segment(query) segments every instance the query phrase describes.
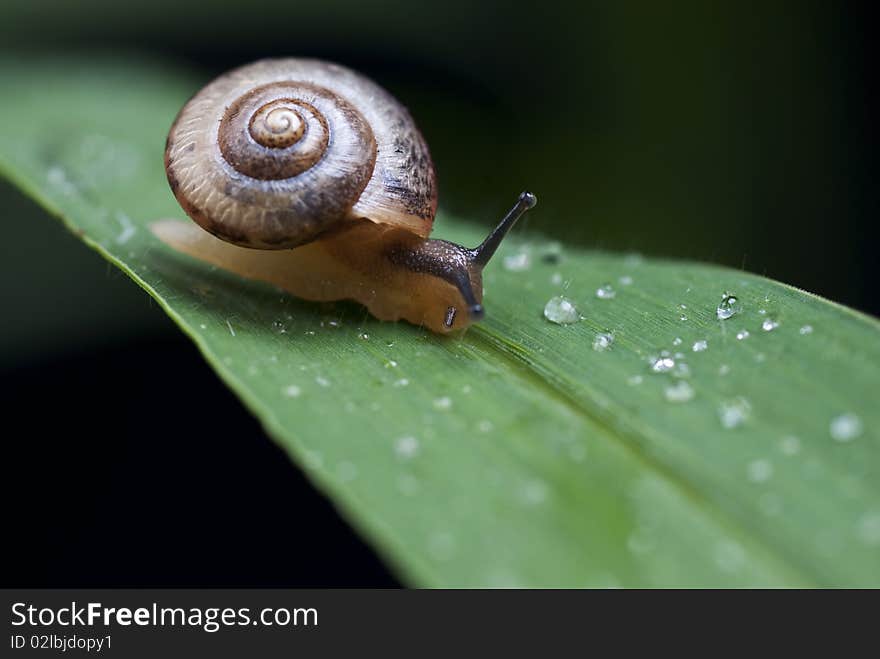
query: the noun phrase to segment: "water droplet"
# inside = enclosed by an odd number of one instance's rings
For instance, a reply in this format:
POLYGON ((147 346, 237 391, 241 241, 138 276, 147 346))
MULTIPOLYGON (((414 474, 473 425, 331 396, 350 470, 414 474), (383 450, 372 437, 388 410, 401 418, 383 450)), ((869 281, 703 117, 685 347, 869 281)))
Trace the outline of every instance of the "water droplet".
POLYGON ((708 346, 707 340, 704 339, 696 341, 693 345, 691 349, 695 352, 701 352, 707 350, 708 346))
POLYGON ((688 402, 694 398, 695 392, 693 388, 684 380, 680 380, 674 384, 667 386, 664 390, 665 399, 669 402, 676 403, 688 402))
POLYGON ((385 368, 395 368, 398 366, 398 362, 394 360, 387 360, 384 365, 385 368))
POLYGON ((624 263, 629 267, 637 267, 641 265, 643 261, 643 257, 640 253, 634 252, 626 255, 624 259, 624 263))
POLYGON ((619 277, 618 281, 621 285, 625 286, 629 286, 633 283, 633 279, 632 277, 628 275, 624 275, 624 276, 619 277))
POLYGON ((813 333, 813 327, 810 325, 805 325, 799 328, 799 334, 802 335, 808 335, 812 333, 813 333))
POLYGON ((604 284, 596 290, 596 297, 600 299, 612 299, 616 297, 616 292, 610 284, 604 284))
POLYGON ((728 319, 740 311, 740 306, 737 298, 735 294, 726 291, 722 296, 722 300, 721 301, 716 309, 716 315, 719 320, 724 320, 728 319))
POLYGON ((564 279, 563 278, 562 274, 557 272, 558 273, 554 273, 551 277, 551 283, 554 285, 560 285, 562 284, 564 279))
POLYGON ((571 324, 576 322, 580 319, 580 315, 572 302, 566 298, 561 296, 555 296, 546 303, 544 310, 544 315, 546 319, 557 324, 571 324))
POLYGON ((687 309, 687 306, 683 303, 679 305, 679 307, 680 309, 685 310, 687 309))
POLYGON ((762 329, 767 332, 773 331, 775 329, 779 327, 779 322, 770 318, 768 318, 763 321, 762 325, 762 329))
POLYGON ((741 341, 747 339, 750 335, 750 333, 746 330, 744 329, 739 331, 736 335, 736 339, 741 341))
POLYGON ((408 386, 410 382, 407 378, 401 378, 397 380, 393 383, 394 388, 395 387, 403 387, 408 386))
POLYGON ((688 320, 688 318, 685 314, 681 314, 679 317, 679 320, 683 322, 688 320))
POLYGON ((488 433, 492 431, 494 427, 491 421, 487 420, 481 420, 477 425, 479 431, 483 433, 488 433))
POLYGON ((747 475, 749 480, 753 482, 760 483, 768 481, 773 476, 773 468, 772 463, 765 459, 756 459, 749 463, 747 467, 747 475))
POLYGON ((68 179, 64 170, 58 166, 51 166, 47 172, 47 179, 50 184, 57 187, 66 195, 74 195, 77 191, 76 186, 68 179))
POLYGON ((115 240, 117 244, 122 245, 128 242, 136 233, 136 229, 131 220, 128 216, 121 212, 116 212, 116 218, 121 227, 121 231, 117 236, 115 240))
POLYGON ((721 425, 726 429, 733 429, 743 424, 750 416, 751 410, 751 406, 745 398, 741 397, 737 397, 723 402, 719 405, 718 412, 721 425))
POLYGON ((676 337, 673 341, 672 344, 673 346, 677 346, 681 345, 683 341, 682 340, 680 337, 676 337))
POLYGON ((526 251, 521 251, 515 254, 508 255, 503 258, 503 266, 507 271, 518 272, 528 270, 531 265, 531 259, 530 254, 526 251))
POLYGON ((762 308, 758 310, 758 314, 761 315, 766 315, 767 311, 764 309, 762 308))
POLYGON ((830 433, 833 439, 840 442, 845 442, 850 441, 858 437, 862 432, 863 428, 862 423, 859 417, 852 413, 844 413, 832 419, 830 423, 830 433))
POLYGON ((627 378, 627 383, 631 386, 636 386, 642 384, 644 378, 640 375, 634 375, 627 378))
POLYGON ((319 386, 324 387, 330 387, 331 385, 330 381, 325 378, 321 376, 316 376, 315 381, 319 386))
POLYGON ((614 337, 612 333, 605 332, 603 333, 598 333, 593 340, 592 347, 594 351, 606 351, 610 349, 614 341, 614 337))
POLYGON ((370 338, 368 333, 363 332, 358 335, 361 340, 369 340, 369 338, 370 338))
POLYGON ((445 396, 434 399, 433 403, 433 407, 438 410, 443 411, 448 411, 452 406, 452 400, 449 396, 445 396))
POLYGON ((417 439, 412 436, 405 436, 396 440, 395 445, 395 452, 397 456, 403 459, 409 459, 414 457, 419 451, 419 444, 417 439))
POLYGON ((729 374, 731 369, 729 365, 725 364, 720 364, 718 372, 719 376, 725 376, 729 374))
POLYGON ((524 502, 529 505, 538 505, 546 501, 548 494, 548 487, 544 482, 537 480, 533 480, 524 485, 521 492, 521 497, 524 502))
POLYGON ((780 449, 783 454, 790 456, 798 454, 801 449, 801 442, 799 438, 795 436, 785 436, 780 441, 780 449))
POLYGON ((286 328, 284 324, 281 320, 274 320, 272 323, 272 329, 275 333, 279 334, 283 334, 287 332, 286 328))
POLYGON ((542 246, 541 251, 541 255, 540 257, 543 262, 550 264, 554 264, 559 263, 562 259, 562 246, 560 242, 556 241, 552 241, 542 246))
POLYGON ((659 373, 665 373, 671 371, 675 366, 675 362, 667 351, 663 351, 660 356, 655 356, 650 358, 650 367, 652 372, 659 373))
POLYGON ((207 325, 203 323, 200 324, 200 329, 204 330, 207 329, 207 325))
POLYGON ((319 470, 323 465, 323 457, 320 452, 312 450, 307 450, 304 457, 305 461, 307 467, 313 470, 319 470))
POLYGON ((861 516, 857 524, 857 534, 861 541, 865 544, 873 546, 880 546, 880 512, 869 512, 861 516))
POLYGON ((298 398, 301 394, 301 388, 296 385, 289 385, 283 389, 284 395, 290 398, 298 398))

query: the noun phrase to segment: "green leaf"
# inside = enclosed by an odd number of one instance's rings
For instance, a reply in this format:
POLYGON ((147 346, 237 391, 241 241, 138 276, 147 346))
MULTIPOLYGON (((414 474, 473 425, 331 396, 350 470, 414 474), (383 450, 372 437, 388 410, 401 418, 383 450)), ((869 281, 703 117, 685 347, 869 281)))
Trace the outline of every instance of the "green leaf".
MULTIPOLYGON (((750 274, 699 264, 646 260, 564 247, 558 256, 546 240, 510 241, 487 270, 485 303, 489 318, 460 337, 440 338, 410 325, 375 322, 357 304, 310 304, 179 255, 155 239, 148 226, 159 217, 184 217, 166 186, 161 157, 170 120, 199 83, 160 64, 130 61, 32 61, 0 68, 0 170, 153 296, 277 441, 410 584, 430 586, 605 586, 880 585, 880 416, 877 399, 880 334, 876 321, 815 296, 750 274), (572 325, 551 324, 541 314, 548 299, 563 293, 585 317, 572 325), (715 314, 724 291, 736 292, 742 312, 722 321, 715 314), (671 372, 655 373, 650 360, 665 349, 676 366, 671 372), (528 268, 504 267, 504 258, 527 253, 528 268), (598 333, 614 335, 609 349, 593 349, 598 333), (605 283, 614 287, 614 298, 595 295, 605 283)), ((478 243, 483 230, 441 214, 434 234, 469 244, 478 243)), ((161 398, 144 402, 144 414, 162 414, 161 398)), ((542 223, 538 207, 531 225, 542 223)))

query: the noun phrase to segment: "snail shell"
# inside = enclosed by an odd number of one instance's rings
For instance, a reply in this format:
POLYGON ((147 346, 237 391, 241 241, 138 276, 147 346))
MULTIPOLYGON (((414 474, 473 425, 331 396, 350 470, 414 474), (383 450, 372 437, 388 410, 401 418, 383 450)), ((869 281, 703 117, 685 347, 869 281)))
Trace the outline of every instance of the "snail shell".
POLYGON ((184 209, 203 228, 227 242, 259 249, 288 249, 307 243, 352 221, 365 219, 403 229, 425 239, 430 233, 437 204, 436 176, 427 146, 407 110, 379 86, 348 68, 322 61, 290 58, 259 61, 224 74, 202 89, 181 110, 169 133, 165 156, 166 172, 173 192, 184 209))

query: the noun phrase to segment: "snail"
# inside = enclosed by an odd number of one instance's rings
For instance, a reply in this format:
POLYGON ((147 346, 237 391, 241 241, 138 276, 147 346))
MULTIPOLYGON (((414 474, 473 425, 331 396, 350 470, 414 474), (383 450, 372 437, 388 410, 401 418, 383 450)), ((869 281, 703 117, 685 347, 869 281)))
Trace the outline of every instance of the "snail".
POLYGON ((259 61, 228 72, 207 85, 186 103, 173 123, 166 142, 165 165, 168 182, 178 202, 195 224, 163 219, 151 225, 154 233, 170 247, 245 277, 272 283, 300 298, 316 301, 351 299, 363 304, 376 319, 393 321, 403 319, 442 334, 461 329, 483 318, 481 271, 518 218, 537 203, 533 194, 523 191, 513 207, 480 246, 473 249, 429 237, 437 205, 436 178, 428 147, 407 110, 378 85, 350 69, 324 61, 291 58, 259 61))

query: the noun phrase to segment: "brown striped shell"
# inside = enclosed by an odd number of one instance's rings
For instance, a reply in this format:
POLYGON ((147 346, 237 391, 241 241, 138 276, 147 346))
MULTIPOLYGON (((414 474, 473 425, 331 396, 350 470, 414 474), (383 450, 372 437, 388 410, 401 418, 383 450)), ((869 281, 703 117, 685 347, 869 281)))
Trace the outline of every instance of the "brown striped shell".
POLYGON ((181 110, 169 133, 165 155, 166 174, 174 194, 188 215, 205 229, 224 240, 241 246, 264 249, 288 249, 302 245, 358 219, 402 229, 422 238, 429 236, 437 203, 436 179, 428 148, 406 109, 376 84, 345 67, 316 60, 292 59, 263 60, 220 76, 196 94, 181 110))

